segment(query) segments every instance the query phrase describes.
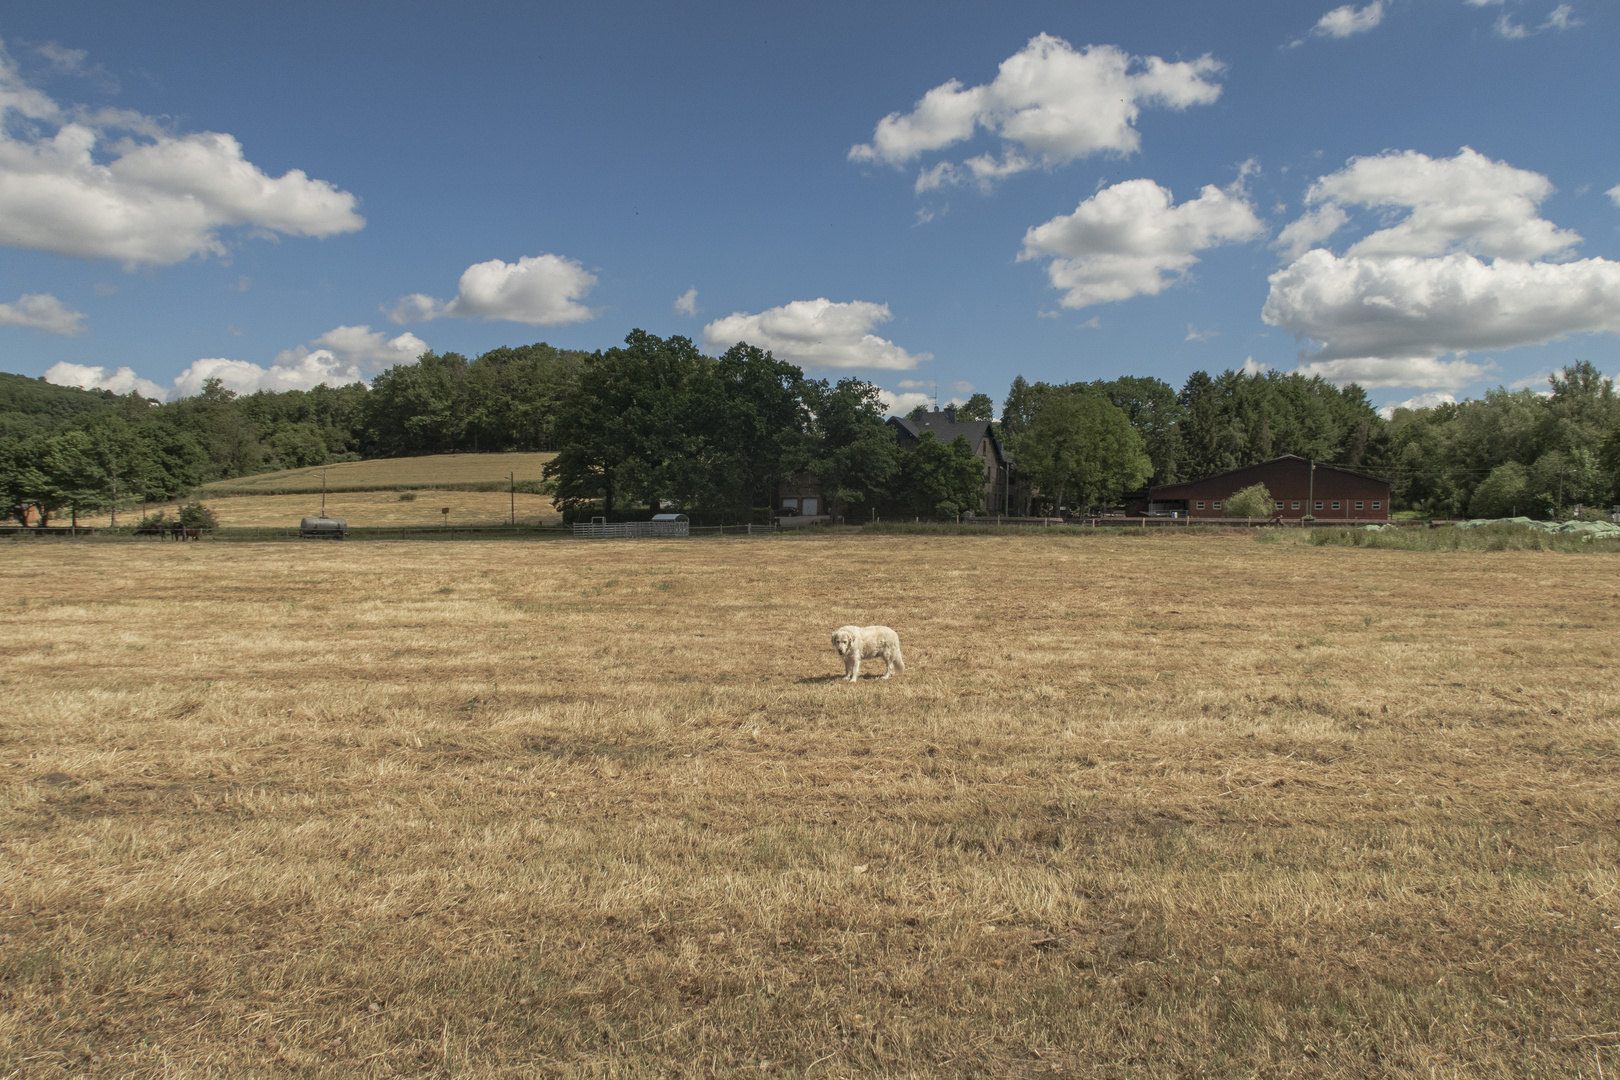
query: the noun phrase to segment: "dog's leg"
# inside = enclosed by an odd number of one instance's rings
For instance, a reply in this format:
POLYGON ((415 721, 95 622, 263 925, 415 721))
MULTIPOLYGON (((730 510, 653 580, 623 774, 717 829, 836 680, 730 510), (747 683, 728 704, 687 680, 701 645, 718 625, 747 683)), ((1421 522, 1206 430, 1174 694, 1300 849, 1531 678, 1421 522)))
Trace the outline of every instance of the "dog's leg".
POLYGON ((889 679, 893 673, 894 669, 894 663, 891 649, 885 647, 882 653, 886 668, 883 679, 889 679))
POLYGON ((846 666, 848 674, 848 681, 854 682, 858 681, 860 666, 860 651, 857 646, 849 655, 846 661, 846 666))

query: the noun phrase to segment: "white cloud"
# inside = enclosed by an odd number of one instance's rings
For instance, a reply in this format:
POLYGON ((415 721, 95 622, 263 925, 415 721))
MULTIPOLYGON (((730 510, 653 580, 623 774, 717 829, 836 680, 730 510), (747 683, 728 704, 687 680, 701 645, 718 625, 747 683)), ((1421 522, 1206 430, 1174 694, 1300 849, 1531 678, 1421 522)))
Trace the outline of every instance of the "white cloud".
POLYGON ((1285 258, 1294 259, 1332 235, 1349 221, 1348 216, 1337 204, 1330 202, 1306 213, 1285 227, 1272 246, 1283 251, 1285 258))
MULTIPOLYGON (((1322 362, 1373 357, 1393 363, 1410 363, 1412 379, 1367 384, 1460 387, 1454 376, 1431 382, 1443 368, 1426 365, 1442 354, 1543 343, 1576 332, 1620 332, 1620 263, 1594 258, 1571 263, 1525 262, 1500 259, 1491 264, 1464 253, 1438 257, 1357 258, 1315 249, 1270 277, 1271 289, 1261 317, 1301 338, 1325 342, 1317 356, 1322 362)), ((1453 366, 1444 369, 1458 374, 1464 369, 1453 366)))
MULTIPOLYGON (((880 399, 886 411, 884 415, 895 416, 906 416, 919 405, 932 412, 935 408, 934 396, 930 393, 916 392, 898 392, 882 391, 880 399)), ((966 403, 966 397, 957 396, 940 401, 937 408, 958 407, 966 403)))
POLYGON ((1027 231, 1019 261, 1051 256, 1048 272, 1053 287, 1065 290, 1061 305, 1076 308, 1143 295, 1155 295, 1180 281, 1198 260, 1194 253, 1219 244, 1251 240, 1265 231, 1239 184, 1225 190, 1207 185, 1196 199, 1175 206, 1171 191, 1147 178, 1118 183, 1083 201, 1073 214, 1056 217, 1027 231))
POLYGON ((920 390, 926 388, 931 390, 937 387, 937 383, 929 380, 900 380, 895 384, 902 390, 920 390))
POLYGON ((1445 391, 1430 391, 1399 402, 1388 402, 1376 411, 1386 420, 1391 420, 1396 409, 1426 410, 1445 404, 1455 404, 1457 400, 1453 394, 1445 391))
POLYGON ((1573 16, 1573 9, 1571 5, 1566 3, 1557 5, 1550 13, 1546 21, 1537 28, 1541 30, 1551 29, 1566 30, 1584 25, 1584 21, 1573 16))
POLYGON ((1504 13, 1498 18, 1493 28, 1499 36, 1508 39, 1521 39, 1527 37, 1530 32, 1522 25, 1514 23, 1508 15, 1504 13))
POLYGON ((1610 189, 1605 192, 1617 206, 1620 206, 1620 184, 1610 189))
POLYGON ((912 353, 872 332, 874 326, 892 319, 888 305, 862 301, 835 303, 824 298, 796 301, 756 314, 738 313, 713 321, 703 328, 704 341, 712 348, 724 349, 741 340, 771 352, 778 358, 809 368, 868 368, 905 370, 933 357, 928 353, 912 353))
MULTIPOLYGON (((374 373, 396 365, 413 363, 429 348, 424 341, 409 331, 390 339, 381 331, 372 331, 368 325, 346 326, 338 326, 313 340, 314 349, 301 345, 278 354, 272 362, 272 367, 301 368, 308 358, 326 354, 320 363, 358 372, 374 373)), ((351 377, 344 382, 357 381, 351 377)))
POLYGON ((133 370, 126 366, 113 370, 105 367, 82 365, 65 362, 57 362, 42 375, 46 381, 55 385, 107 390, 122 395, 134 390, 143 397, 161 400, 167 396, 167 391, 157 384, 137 376, 133 370))
POLYGON ((1295 370, 1308 377, 1320 376, 1326 380, 1341 385, 1355 383, 1365 388, 1400 386, 1418 386, 1441 387, 1457 390, 1480 380, 1496 370, 1494 363, 1477 364, 1461 359, 1446 361, 1431 357, 1400 359, 1365 357, 1314 361, 1303 364, 1295 370))
POLYGON ((1346 38, 1358 33, 1369 31, 1380 24, 1384 15, 1384 0, 1374 0, 1370 4, 1358 9, 1352 4, 1343 5, 1328 12, 1322 16, 1313 29, 1314 35, 1338 38, 1346 38))
POLYGON ((1134 125, 1144 105, 1180 109, 1216 101, 1222 89, 1214 80, 1224 67, 1208 55, 1192 61, 1170 62, 1157 57, 1135 57, 1114 46, 1087 46, 1077 51, 1062 39, 1045 33, 1033 37, 1023 50, 1004 60, 993 82, 968 88, 955 79, 929 90, 908 113, 893 112, 877 123, 871 143, 852 146, 847 157, 901 167, 923 154, 966 141, 981 128, 1004 139, 1008 146, 1000 160, 983 154, 957 166, 943 162, 923 171, 916 184, 918 192, 971 179, 987 186, 996 179, 1040 165, 1051 168, 1100 151, 1126 155, 1138 149, 1140 137, 1134 125))
POLYGON ((1598 258, 1561 262, 1582 238, 1540 217, 1537 207, 1554 189, 1544 176, 1496 162, 1465 147, 1455 158, 1437 160, 1411 151, 1354 159, 1345 168, 1312 184, 1305 202, 1317 208, 1283 231, 1285 240, 1335 231, 1329 212, 1350 204, 1384 211, 1383 226, 1351 245, 1342 256, 1318 246, 1272 275, 1262 318, 1304 340, 1322 343, 1300 371, 1369 386, 1408 386, 1458 390, 1495 369, 1460 358, 1471 351, 1544 343, 1577 332, 1620 332, 1620 263, 1598 258), (1388 225, 1390 210, 1407 210, 1406 215, 1388 225))
POLYGON ((560 325, 591 320, 601 313, 578 303, 599 280, 575 260, 551 253, 532 257, 525 256, 510 265, 499 258, 472 265, 461 275, 457 296, 447 303, 420 293, 401 298, 392 309, 385 309, 391 321, 402 323, 445 317, 460 317, 511 321, 537 325, 560 325))
POLYGON ((0 304, 0 325, 30 328, 40 332, 68 336, 77 336, 85 331, 85 314, 69 307, 50 294, 25 294, 14 304, 0 304))
POLYGON ((276 179, 246 160, 237 139, 222 133, 173 134, 156 119, 127 111, 66 108, 25 82, 9 57, 0 48, 0 244, 84 258, 113 258, 130 267, 140 264, 169 265, 195 255, 227 253, 219 230, 243 226, 251 233, 322 237, 362 229, 354 195, 294 168, 276 179))
POLYGON ((1100 329, 1100 316, 1094 315, 1089 319, 1077 324, 1077 328, 1092 329, 1100 329))
POLYGON ((1545 176, 1492 160, 1464 146, 1454 158, 1434 159, 1412 150, 1351 159, 1345 168, 1317 180, 1306 193, 1306 204, 1317 208, 1283 230, 1283 237, 1312 235, 1311 243, 1324 238, 1345 222, 1342 206, 1359 205, 1381 210, 1404 209, 1410 212, 1395 225, 1374 231, 1349 249, 1351 255, 1439 255, 1458 250, 1494 257, 1529 259, 1562 255, 1582 240, 1576 232, 1561 229, 1539 216, 1538 207, 1555 190, 1545 176), (1318 231, 1336 220, 1333 230, 1318 231))
POLYGON ((335 327, 310 343, 280 352, 268 367, 248 361, 220 358, 197 359, 176 377, 169 388, 139 377, 128 366, 115 370, 59 362, 44 374, 47 380, 54 383, 112 390, 120 394, 136 388, 144 397, 172 400, 201 393, 208 378, 219 378, 225 387, 239 394, 267 391, 306 390, 320 384, 335 386, 367 381, 370 376, 390 366, 413 363, 429 346, 410 332, 388 339, 385 334, 363 325, 335 327))
POLYGON ((1553 372, 1549 369, 1544 369, 1536 373, 1513 381, 1507 384, 1509 389, 1520 390, 1535 387, 1540 395, 1550 397, 1553 392, 1548 384, 1553 372))
POLYGON ((673 305, 673 310, 678 314, 692 316, 697 313, 696 303, 698 292, 695 287, 691 287, 676 300, 673 305))
POLYGON ((1244 376, 1254 376, 1263 374, 1270 370, 1269 365, 1257 362, 1252 355, 1245 358, 1244 365, 1239 369, 1244 376))
POLYGON ((1183 341, 1192 341, 1205 342, 1219 335, 1217 330, 1211 329, 1200 331, 1195 328, 1194 324, 1189 323, 1187 327, 1187 333, 1183 341))
POLYGON ((971 395, 975 389, 974 384, 968 381, 963 380, 953 383, 953 390, 958 394, 964 394, 971 395))

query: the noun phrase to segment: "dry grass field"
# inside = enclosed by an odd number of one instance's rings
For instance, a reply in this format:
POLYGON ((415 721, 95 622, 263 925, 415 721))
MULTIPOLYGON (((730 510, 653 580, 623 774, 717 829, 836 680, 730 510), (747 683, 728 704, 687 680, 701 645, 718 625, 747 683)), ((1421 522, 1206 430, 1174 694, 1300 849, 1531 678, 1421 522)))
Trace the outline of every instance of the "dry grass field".
MULTIPOLYGON (((519 524, 555 526, 561 524, 561 514, 553 505, 550 496, 523 493, 435 490, 415 492, 343 492, 326 495, 326 514, 346 519, 350 527, 397 526, 475 525, 506 524, 514 506, 519 524), (447 517, 440 512, 446 506, 452 511, 447 517), (400 494, 415 496, 402 501, 400 494)), ((301 516, 319 514, 322 503, 319 494, 238 496, 206 499, 206 505, 215 512, 222 527, 273 526, 297 528, 301 516)))
POLYGON ((974 538, 840 536, 687 541, 325 545, 18 543, 4 550, 0 743, 0 1077, 109 1076, 1462 1077, 1620 1077, 1620 753, 1616 555, 1542 552, 1407 552, 1195 536, 1027 536, 974 538), (906 675, 845 685, 827 635, 848 622, 893 624, 905 644, 906 675))
POLYGON ((448 454, 401 458, 376 459, 273 472, 214 482, 203 487, 199 493, 205 501, 223 494, 321 490, 323 472, 328 489, 390 489, 504 483, 512 473, 517 481, 541 481, 543 465, 556 455, 550 452, 512 452, 508 453, 448 454))

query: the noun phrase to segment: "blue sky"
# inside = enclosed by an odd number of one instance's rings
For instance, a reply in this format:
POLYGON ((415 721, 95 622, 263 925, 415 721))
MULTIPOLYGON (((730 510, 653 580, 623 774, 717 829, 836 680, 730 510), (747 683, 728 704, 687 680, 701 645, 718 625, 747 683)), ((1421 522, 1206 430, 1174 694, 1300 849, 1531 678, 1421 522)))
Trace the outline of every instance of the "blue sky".
POLYGON ((633 328, 688 336, 714 352, 743 337, 826 378, 854 374, 884 386, 897 407, 984 390, 999 402, 1014 375, 1056 381, 1153 374, 1179 387, 1191 371, 1262 366, 1362 382, 1376 404, 1526 384, 1579 357, 1620 373, 1620 144, 1614 137, 1617 11, 1591 0, 1067 4, 113 5, 56 1, 7 5, 0 89, 0 370, 168 396, 194 391, 210 373, 243 391, 365 378, 424 347, 473 355, 503 343, 609 348, 633 328))

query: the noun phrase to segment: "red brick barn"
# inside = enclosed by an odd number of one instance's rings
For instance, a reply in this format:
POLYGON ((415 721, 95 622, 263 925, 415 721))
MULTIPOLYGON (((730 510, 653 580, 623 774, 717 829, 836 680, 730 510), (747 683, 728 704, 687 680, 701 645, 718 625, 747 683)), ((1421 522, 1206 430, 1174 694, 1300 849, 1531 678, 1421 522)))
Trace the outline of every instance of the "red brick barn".
POLYGON ((1152 487, 1145 512, 1155 516, 1174 514, 1183 518, 1223 518, 1225 500, 1240 490, 1261 482, 1272 495, 1273 513, 1286 519, 1301 519, 1308 514, 1325 523, 1336 521, 1388 521, 1391 482, 1347 468, 1309 461, 1294 455, 1285 455, 1272 460, 1193 481, 1152 487))

